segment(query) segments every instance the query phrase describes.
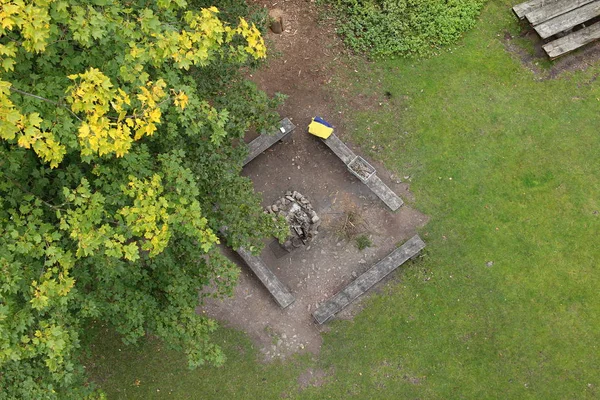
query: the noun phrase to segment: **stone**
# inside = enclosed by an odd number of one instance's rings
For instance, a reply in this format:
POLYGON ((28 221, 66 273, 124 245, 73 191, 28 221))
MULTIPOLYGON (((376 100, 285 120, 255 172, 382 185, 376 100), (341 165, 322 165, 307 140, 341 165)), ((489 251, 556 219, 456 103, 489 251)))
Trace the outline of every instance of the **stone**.
POLYGON ((282 245, 286 250, 290 251, 307 244, 316 234, 320 223, 320 219, 307 198, 297 191, 292 191, 288 190, 283 197, 277 200, 270 208, 276 214, 285 218, 288 224, 290 231, 288 241, 282 245))
POLYGON ((272 32, 276 34, 280 34, 284 31, 284 27, 283 16, 284 14, 282 10, 277 8, 275 8, 269 11, 270 23, 270 28, 272 32))
POLYGON ((276 34, 281 34, 283 31, 283 20, 281 17, 277 19, 275 19, 271 22, 270 27, 271 31, 276 34))

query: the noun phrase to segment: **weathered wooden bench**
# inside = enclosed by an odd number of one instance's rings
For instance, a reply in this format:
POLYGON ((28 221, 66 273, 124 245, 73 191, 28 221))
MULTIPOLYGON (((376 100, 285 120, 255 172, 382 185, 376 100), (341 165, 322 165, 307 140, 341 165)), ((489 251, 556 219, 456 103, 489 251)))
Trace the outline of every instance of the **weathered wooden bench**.
POLYGON ((542 7, 550 5, 556 3, 562 2, 564 0, 531 0, 514 6, 512 9, 516 16, 520 19, 525 19, 526 14, 542 7))
POLYGON ((576 32, 553 41, 543 46, 543 48, 550 58, 553 59, 565 54, 594 41, 600 39, 600 22, 584 28, 576 32))
POLYGON ((534 28, 541 38, 545 39, 562 32, 567 31, 578 25, 583 23, 600 15, 600 1, 595 1, 574 9, 538 24, 534 26, 534 28))
POLYGON ((600 0, 532 0, 517 5, 512 8, 518 18, 527 20, 542 39, 551 39, 556 36, 564 35, 542 46, 544 50, 551 59, 556 58, 594 41, 600 39, 600 27, 595 22, 600 15, 600 0))
POLYGON ((243 165, 247 164, 263 152, 279 141, 283 139, 295 129, 295 125, 287 118, 280 121, 280 125, 279 129, 271 134, 263 134, 251 141, 248 145, 249 151, 248 155, 244 161, 243 165))
POLYGON ((342 290, 324 303, 313 312, 313 317, 318 324, 322 324, 327 321, 393 271, 408 260, 416 256, 426 245, 417 234, 406 242, 353 281, 342 290))
POLYGON ((252 270, 276 301, 282 308, 286 308, 296 300, 289 290, 275 275, 266 265, 261 258, 250 253, 249 251, 242 247, 237 250, 237 252, 240 256, 252 270))
MULTIPOLYGON (((374 173, 367 179, 362 179, 360 180, 393 211, 395 211, 403 205, 402 199, 394 192, 374 173)), ((331 134, 327 139, 321 139, 333 152, 339 158, 343 161, 346 166, 350 169, 350 165, 358 156, 340 140, 335 134, 331 134)))
POLYGON ((561 1, 549 3, 546 1, 543 7, 535 9, 525 14, 525 18, 534 26, 550 20, 563 14, 567 13, 597 0, 570 0, 568 1, 561 1))

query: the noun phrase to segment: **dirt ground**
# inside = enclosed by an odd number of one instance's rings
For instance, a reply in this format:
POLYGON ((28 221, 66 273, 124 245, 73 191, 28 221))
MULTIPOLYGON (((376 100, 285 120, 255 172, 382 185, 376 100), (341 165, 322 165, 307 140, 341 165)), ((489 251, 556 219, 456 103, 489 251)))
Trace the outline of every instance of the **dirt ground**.
MULTIPOLYGON (((308 351, 317 354, 321 345, 321 332, 328 328, 316 325, 311 315, 318 305, 333 295, 397 246, 415 234, 417 228, 426 224, 427 217, 406 205, 396 212, 392 212, 363 184, 349 173, 343 163, 318 139, 306 133, 312 116, 321 115, 334 125, 338 136, 344 139, 344 113, 336 110, 336 102, 327 86, 331 79, 332 63, 337 61, 341 47, 330 24, 317 14, 314 4, 304 1, 285 1, 257 3, 268 8, 278 7, 283 15, 285 31, 279 35, 270 32, 267 37, 273 55, 267 65, 250 77, 270 95, 280 92, 289 96, 280 110, 281 117, 289 117, 297 127, 288 140, 276 144, 245 167, 244 174, 252 180, 256 190, 263 195, 263 207, 272 204, 288 190, 297 190, 309 199, 322 220, 318 235, 309 246, 284 255, 273 238, 267 241, 261 257, 283 283, 289 287, 297 301, 282 311, 251 271, 233 251, 225 252, 240 265, 241 273, 234 297, 222 301, 209 300, 199 310, 229 326, 247 332, 267 360, 282 358, 294 353, 308 351), (356 246, 355 236, 366 234, 374 245, 361 251, 356 246)), ((411 199, 409 187, 378 164, 374 163, 380 178, 406 201, 411 199)), ((361 307, 360 300, 346 309, 338 318, 349 318, 361 307)))

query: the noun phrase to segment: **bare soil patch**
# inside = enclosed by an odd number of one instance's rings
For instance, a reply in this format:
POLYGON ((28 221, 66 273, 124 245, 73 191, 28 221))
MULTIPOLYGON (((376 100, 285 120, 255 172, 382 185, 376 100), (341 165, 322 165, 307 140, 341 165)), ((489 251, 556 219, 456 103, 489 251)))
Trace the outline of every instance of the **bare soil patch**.
MULTIPOLYGON (((329 86, 342 50, 331 23, 318 14, 314 4, 300 0, 265 2, 261 0, 260 5, 280 8, 285 32, 279 35, 269 32, 268 39, 275 54, 264 67, 250 76, 262 89, 272 95, 278 91, 289 96, 280 111, 281 117, 289 117, 297 127, 285 142, 276 144, 245 167, 243 173, 253 181, 256 191, 262 193, 264 207, 271 205, 289 190, 296 190, 308 198, 322 220, 318 236, 306 247, 282 255, 273 239, 266 240, 261 257, 283 283, 289 287, 297 301, 282 311, 250 270, 232 250, 224 251, 241 266, 241 275, 233 297, 223 300, 208 299, 198 311, 208 314, 226 325, 247 332, 267 360, 282 358, 297 352, 318 352, 322 343, 321 334, 328 326, 317 326, 310 314, 318 305, 333 295, 411 236, 427 222, 427 217, 406 205, 396 212, 392 212, 317 138, 307 133, 307 127, 314 115, 322 116, 334 125, 337 135, 343 138, 345 130, 345 114, 337 109, 336 94, 329 86), (355 235, 367 235, 373 246, 358 251, 355 235), (352 229, 347 231, 349 215, 354 216, 352 229)), ((405 201, 411 198, 408 184, 401 182, 378 163, 369 160, 377 170, 379 177, 405 201)), ((351 318, 359 306, 351 305, 341 316, 351 318)))
POLYGON ((320 369, 309 368, 298 377, 298 383, 301 390, 308 388, 310 386, 318 387, 322 386, 325 382, 327 377, 331 375, 333 371, 327 371, 320 369))

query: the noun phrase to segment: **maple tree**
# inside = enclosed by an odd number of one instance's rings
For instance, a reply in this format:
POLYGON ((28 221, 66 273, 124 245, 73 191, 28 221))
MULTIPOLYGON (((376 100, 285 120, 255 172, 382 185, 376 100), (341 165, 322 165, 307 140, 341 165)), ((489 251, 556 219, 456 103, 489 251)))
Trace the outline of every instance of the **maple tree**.
POLYGON ((134 343, 150 332, 187 353, 190 366, 224 362, 221 350, 209 340, 216 323, 195 313, 199 288, 208 284, 216 288, 214 295, 229 294, 238 271, 217 249, 219 227, 228 226, 227 245, 260 249, 261 238, 273 233, 281 235, 284 227, 264 214, 250 182, 239 174, 246 149, 238 145, 249 128, 266 129, 277 120, 273 110, 279 99, 270 99, 242 76, 239 69, 266 56, 261 32, 236 9, 226 13, 202 1, 168 0, 129 1, 103 0, 0 0, 0 389, 0 398, 80 398, 99 395, 85 385, 80 360, 81 340, 89 321, 102 320, 115 328, 127 343, 134 343))

